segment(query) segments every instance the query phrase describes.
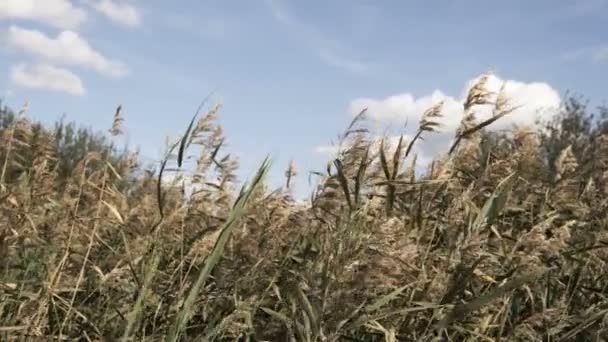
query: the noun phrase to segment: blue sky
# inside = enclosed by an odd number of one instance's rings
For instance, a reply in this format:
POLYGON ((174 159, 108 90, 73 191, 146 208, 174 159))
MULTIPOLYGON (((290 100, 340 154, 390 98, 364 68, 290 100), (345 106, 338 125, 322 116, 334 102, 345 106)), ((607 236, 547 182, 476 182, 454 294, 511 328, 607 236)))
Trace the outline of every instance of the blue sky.
MULTIPOLYGON (((306 171, 321 168, 328 155, 322 153, 362 105, 373 109, 372 117, 380 126, 417 118, 422 110, 436 100, 447 98, 454 116, 467 84, 485 71, 495 71, 497 81, 511 81, 512 94, 532 109, 554 105, 567 89, 583 95, 596 104, 604 104, 608 97, 604 91, 608 74, 608 0, 471 1, 387 1, 344 0, 322 1, 268 0, 253 1, 65 0, 0 0, 0 95, 11 105, 18 108, 27 97, 31 101, 31 117, 51 123, 65 112, 67 118, 101 130, 109 128, 115 107, 122 103, 130 144, 140 146, 144 157, 158 158, 166 134, 180 135, 201 99, 215 89, 213 100, 223 104, 219 117, 228 137, 228 149, 240 156, 242 176, 249 176, 267 153, 275 157, 273 176, 279 180, 290 158, 295 160, 300 172, 296 185, 300 194, 308 192, 306 171)), ((520 113, 511 123, 529 122, 530 111, 520 113)), ((441 146, 421 147, 420 154, 439 151, 441 146)))

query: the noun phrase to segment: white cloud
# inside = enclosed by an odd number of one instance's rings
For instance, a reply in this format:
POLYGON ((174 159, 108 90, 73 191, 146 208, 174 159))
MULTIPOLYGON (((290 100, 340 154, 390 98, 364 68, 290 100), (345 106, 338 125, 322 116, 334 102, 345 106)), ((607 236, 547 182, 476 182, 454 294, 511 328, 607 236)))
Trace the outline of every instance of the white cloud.
POLYGON ((444 101, 444 114, 443 123, 451 127, 455 127, 460 121, 460 117, 462 110, 462 101, 451 96, 445 95, 441 90, 435 90, 432 94, 416 98, 412 93, 407 93, 390 96, 383 99, 361 98, 356 99, 351 102, 350 109, 351 113, 360 112, 363 108, 368 108, 368 116, 375 121, 380 123, 397 124, 402 124, 407 121, 409 126, 418 122, 423 112, 434 104, 442 100, 444 101))
POLYGON ((0 18, 18 19, 38 21, 56 27, 64 29, 74 29, 80 26, 86 20, 87 16, 85 11, 79 8, 74 7, 69 0, 0 0, 0 18))
POLYGON ((11 68, 10 77, 13 84, 20 87, 38 89, 43 89, 67 93, 73 95, 83 95, 85 91, 83 84, 79 77, 68 70, 56 67, 49 64, 41 63, 36 65, 19 64, 11 68))
MULTIPOLYGON (((458 127, 462 117, 464 99, 471 85, 475 83, 477 79, 473 79, 467 83, 462 94, 457 97, 447 95, 440 90, 435 90, 432 94, 416 98, 413 94, 407 93, 391 96, 383 99, 361 98, 351 101, 351 112, 354 116, 367 106, 369 115, 375 121, 392 124, 397 123, 401 124, 407 121, 412 128, 417 124, 421 117, 422 113, 432 105, 442 100, 444 101, 442 124, 442 130, 451 132, 458 127)), ((520 106, 517 110, 498 121, 489 128, 502 129, 511 124, 528 125, 533 125, 537 116, 544 117, 555 113, 551 110, 560 106, 560 97, 556 90, 546 83, 538 82, 527 83, 513 80, 504 81, 495 75, 491 75, 488 80, 486 88, 491 92, 498 93, 504 82, 505 93, 513 106, 520 106)), ((492 112, 478 107, 477 112, 480 119, 487 118, 492 112)))
POLYGON ((54 63, 66 65, 75 65, 92 69, 105 76, 119 78, 125 75, 127 71, 123 63, 113 60, 108 59, 99 52, 92 48, 89 43, 76 32, 67 30, 62 32, 54 39, 39 31, 20 28, 12 25, 8 30, 7 39, 8 46, 12 48, 41 58, 54 63))
MULTIPOLYGON (((463 114, 463 103, 468 90, 477 79, 473 79, 466 83, 462 93, 456 96, 447 95, 439 89, 430 94, 418 97, 410 93, 399 94, 380 99, 370 98, 359 98, 352 101, 350 107, 351 114, 356 115, 364 108, 368 108, 368 117, 377 125, 402 125, 407 122, 405 133, 406 137, 411 137, 417 128, 422 113, 434 104, 443 100, 444 106, 442 111, 443 117, 439 120, 441 124, 437 133, 424 133, 425 140, 417 142, 413 152, 418 154, 420 163, 431 161, 433 157, 447 150, 461 121, 463 114)), ((504 81, 493 75, 488 78, 487 90, 497 93, 505 81, 505 91, 513 106, 521 106, 517 110, 502 118, 487 128, 491 130, 505 129, 514 124, 519 125, 534 125, 537 117, 546 119, 555 113, 561 102, 559 94, 548 83, 536 82, 529 83, 511 80, 504 81)), ((482 120, 490 117, 491 113, 490 106, 483 107, 479 106, 476 110, 477 119, 482 120)), ((333 146, 320 146, 314 150, 328 157, 334 151, 333 146)))
POLYGON ((132 4, 111 0, 99 0, 91 4, 93 8, 104 15, 112 21, 118 24, 129 27, 139 27, 142 23, 142 16, 140 10, 132 4))

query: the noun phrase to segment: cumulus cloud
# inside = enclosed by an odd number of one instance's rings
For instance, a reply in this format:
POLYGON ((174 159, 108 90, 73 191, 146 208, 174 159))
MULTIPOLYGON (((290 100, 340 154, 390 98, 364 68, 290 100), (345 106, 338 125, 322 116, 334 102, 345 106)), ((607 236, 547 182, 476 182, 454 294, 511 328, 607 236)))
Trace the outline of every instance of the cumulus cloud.
POLYGON ((440 90, 436 90, 429 95, 416 98, 413 94, 409 93, 399 94, 390 96, 383 99, 365 98, 359 98, 352 101, 350 107, 351 113, 358 113, 365 108, 369 108, 367 112, 369 117, 378 123, 397 124, 401 124, 407 121, 409 123, 417 123, 423 112, 434 104, 443 100, 445 117, 442 121, 449 126, 454 127, 460 122, 459 112, 462 112, 462 100, 456 98, 445 94, 440 90))
POLYGON ((99 0, 92 3, 92 7, 112 21, 120 25, 130 27, 139 27, 142 23, 142 16, 140 10, 132 4, 125 2, 121 2, 113 0, 99 0))
POLYGON ((79 8, 73 6, 69 0, 2 0, 0 3, 0 18, 16 19, 38 21, 49 25, 55 27, 63 29, 74 29, 78 27, 86 20, 87 16, 85 11, 79 8))
POLYGON ((19 64, 12 67, 10 74, 11 83, 18 87, 37 89, 43 89, 67 93, 73 95, 83 95, 85 91, 83 84, 79 77, 70 71, 66 69, 59 68, 45 63, 34 64, 36 65, 19 64))
POLYGON ((47 61, 59 64, 79 66, 94 70, 102 75, 115 78, 119 78, 125 75, 127 71, 123 63, 109 59, 91 47, 89 43, 76 32, 68 30, 60 32, 56 38, 51 38, 41 31, 24 29, 16 26, 12 26, 8 29, 7 36, 7 44, 9 47, 20 51, 43 59, 47 61))
MULTIPOLYGON (((408 136, 413 136, 421 117, 425 110, 440 101, 444 101, 444 106, 442 111, 443 117, 439 120, 441 124, 437 133, 425 133, 426 139, 417 143, 414 152, 418 154, 420 161, 429 161, 440 153, 445 152, 453 138, 463 116, 463 104, 469 89, 479 78, 468 81, 460 95, 448 95, 440 90, 436 90, 430 94, 418 97, 410 93, 393 95, 385 98, 359 98, 352 101, 350 107, 351 115, 357 115, 363 108, 368 108, 368 117, 378 126, 403 126, 407 121, 407 126, 404 133, 408 136)), ((498 93, 503 85, 506 94, 511 102, 512 106, 519 106, 516 110, 488 127, 489 130, 501 130, 514 125, 534 125, 537 118, 546 119, 555 114, 561 102, 558 92, 547 83, 539 82, 528 83, 512 80, 505 81, 494 75, 490 75, 486 87, 488 91, 498 93)), ((490 106, 482 107, 476 107, 476 116, 480 121, 489 118, 492 114, 490 106)), ((327 155, 332 151, 329 146, 316 147, 316 152, 327 155)))
MULTIPOLYGON (((462 93, 458 97, 446 95, 442 90, 435 90, 432 94, 418 97, 410 93, 395 95, 383 99, 363 98, 356 99, 351 102, 351 114, 356 115, 364 108, 368 108, 369 116, 376 121, 390 124, 407 122, 416 123, 420 120, 422 113, 431 106, 440 101, 444 101, 442 124, 443 130, 452 131, 458 127, 463 114, 463 104, 468 90, 479 79, 475 78, 467 83, 462 93)), ((556 90, 546 83, 538 82, 527 83, 513 80, 504 81, 495 75, 490 75, 486 86, 488 91, 498 93, 503 85, 505 93, 510 100, 512 105, 520 107, 511 114, 492 125, 489 129, 502 129, 511 124, 526 125, 533 125, 537 116, 545 117, 554 113, 553 109, 560 106, 560 97, 556 90)), ((480 119, 488 118, 491 112, 479 107, 477 113, 480 119)))

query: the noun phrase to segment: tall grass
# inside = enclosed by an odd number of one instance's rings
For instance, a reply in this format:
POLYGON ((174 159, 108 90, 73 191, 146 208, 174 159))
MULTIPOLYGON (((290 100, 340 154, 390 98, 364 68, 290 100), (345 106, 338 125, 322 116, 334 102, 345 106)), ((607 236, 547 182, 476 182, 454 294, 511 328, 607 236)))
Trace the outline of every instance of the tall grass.
MULTIPOLYGON (((608 134, 598 134, 587 144, 562 146, 555 157, 548 158, 540 129, 520 126, 503 135, 489 135, 486 128, 515 110, 503 95, 489 96, 483 76, 471 89, 464 104, 465 114, 447 154, 436 157, 424 175, 417 173, 416 144, 422 139, 432 139, 442 120, 442 103, 433 104, 423 115, 412 141, 402 136, 395 145, 368 132, 365 110, 355 118, 341 137, 339 153, 318 176, 318 185, 307 204, 295 200, 290 192, 297 166, 288 164, 284 188, 270 189, 265 181, 271 162, 265 159, 249 183, 236 190, 236 159, 222 150, 226 139, 215 119, 221 107, 215 105, 203 116, 195 115, 179 140, 171 142, 159 170, 143 170, 130 154, 117 159, 109 154, 90 152, 81 160, 73 160, 70 177, 60 179, 67 169, 58 170, 60 150, 49 130, 38 131, 23 117, 2 131, 0 193, 0 340, 194 341, 608 341, 608 134), (475 115, 478 106, 494 106, 492 118, 479 122, 475 115), (196 161, 185 168, 185 160, 196 161)), ((122 134, 125 118, 119 106, 109 134, 122 134)))

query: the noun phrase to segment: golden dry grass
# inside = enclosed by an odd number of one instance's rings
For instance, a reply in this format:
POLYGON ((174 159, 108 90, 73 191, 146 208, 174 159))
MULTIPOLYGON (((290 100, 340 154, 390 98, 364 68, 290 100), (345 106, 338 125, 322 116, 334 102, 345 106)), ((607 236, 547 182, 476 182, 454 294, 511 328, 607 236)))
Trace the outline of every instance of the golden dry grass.
MULTIPOLYGON (((230 155, 223 155, 224 134, 216 122, 219 106, 192 120, 184 135, 170 146, 160 171, 142 172, 133 154, 111 163, 107 155, 92 153, 77 161, 67 182, 60 183, 55 165, 57 151, 48 132, 33 132, 26 119, 19 119, 2 132, 0 194, 0 341, 64 340, 103 341, 213 341, 599 341, 608 340, 608 135, 597 137, 592 167, 578 160, 571 145, 563 148, 555 162, 556 177, 547 177, 538 130, 519 127, 490 144, 484 138, 484 128, 513 111, 505 97, 499 94, 493 118, 483 122, 476 121, 475 106, 490 103, 482 77, 465 101, 465 115, 448 154, 437 157, 425 175, 417 176, 413 146, 420 137, 430 140, 441 120, 441 103, 424 113, 414 140, 391 146, 367 133, 364 112, 353 121, 343 136, 339 157, 330 162, 308 204, 295 202, 290 192, 297 166, 287 166, 285 188, 270 190, 264 180, 271 163, 264 161, 251 181, 239 191, 235 187, 237 163, 230 155), (180 172, 194 190, 186 200, 179 177, 167 177, 188 155, 199 155, 194 169, 180 172)), ((121 134, 123 118, 118 107, 110 133, 121 134)))

